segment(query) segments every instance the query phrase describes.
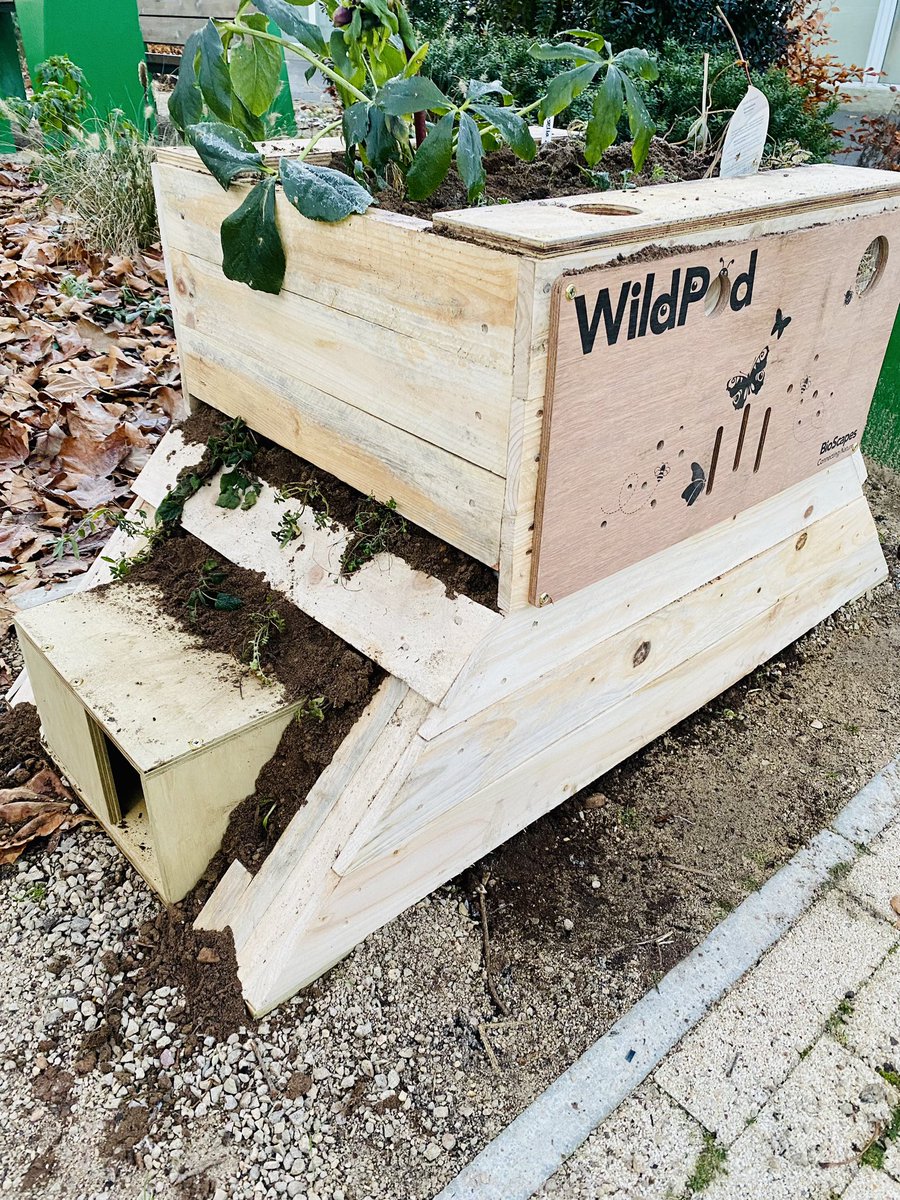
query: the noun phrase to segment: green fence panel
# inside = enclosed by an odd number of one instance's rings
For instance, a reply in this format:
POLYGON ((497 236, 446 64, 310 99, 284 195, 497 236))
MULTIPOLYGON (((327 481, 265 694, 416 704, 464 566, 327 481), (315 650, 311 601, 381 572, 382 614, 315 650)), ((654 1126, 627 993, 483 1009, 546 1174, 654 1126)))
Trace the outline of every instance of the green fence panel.
MULTIPOLYGON (((0 4, 0 95, 3 99, 14 97, 25 98, 25 91, 18 51, 11 4, 0 4)), ((12 152, 16 148, 9 122, 0 118, 0 153, 12 152)))
POLYGON ((98 118, 103 119, 114 109, 119 109, 140 128, 144 128, 144 94, 138 75, 138 66, 145 58, 136 0, 16 0, 16 11, 29 70, 33 76, 37 65, 52 55, 65 55, 84 72, 93 110, 98 118))
POLYGON ((875 393, 863 442, 863 450, 875 460, 900 471, 900 312, 898 312, 875 393))

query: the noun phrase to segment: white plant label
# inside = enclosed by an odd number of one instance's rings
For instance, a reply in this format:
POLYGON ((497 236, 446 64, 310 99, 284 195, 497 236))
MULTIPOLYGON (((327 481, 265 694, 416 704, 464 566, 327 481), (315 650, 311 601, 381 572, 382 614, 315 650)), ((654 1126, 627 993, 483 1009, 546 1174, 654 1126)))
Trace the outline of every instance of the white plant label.
POLYGON ((723 145, 720 177, 739 177, 756 173, 759 169, 764 151, 769 122, 769 104, 765 95, 757 87, 750 86, 745 96, 736 109, 728 125, 723 145))
POLYGON ((543 121, 542 144, 547 144, 552 140, 555 122, 555 118, 553 116, 549 116, 543 121))

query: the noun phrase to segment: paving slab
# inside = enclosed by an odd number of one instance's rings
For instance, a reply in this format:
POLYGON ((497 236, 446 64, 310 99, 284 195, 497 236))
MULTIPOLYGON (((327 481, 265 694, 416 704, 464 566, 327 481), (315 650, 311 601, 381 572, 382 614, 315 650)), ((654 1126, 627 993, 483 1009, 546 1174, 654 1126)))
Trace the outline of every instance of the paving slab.
POLYGON ((841 1196, 841 1200, 900 1200, 900 1185, 882 1171, 867 1167, 863 1167, 854 1177, 850 1184, 841 1196))
POLYGON ((726 1145, 734 1140, 798 1063, 803 1052, 819 1034, 846 993, 856 989, 896 943, 896 933, 835 888, 814 905, 746 978, 732 990, 654 1073, 656 1082, 726 1145))
POLYGON ((830 825, 832 829, 849 840, 861 845, 868 845, 900 812, 900 758, 890 763, 855 795, 841 811, 830 825))
POLYGON ((535 1200, 662 1200, 682 1194, 704 1143, 703 1132, 695 1121, 651 1082, 639 1087, 588 1139, 557 1173, 535 1195, 535 1200))
POLYGON ((876 1069, 886 1069, 900 1073, 900 953, 894 952, 889 954, 869 981, 852 1000, 853 1010, 845 1020, 841 1031, 843 1043, 876 1069))
POLYGON ((891 898, 900 894, 900 822, 895 822, 871 843, 867 852, 862 854, 851 869, 841 886, 881 916, 893 923, 899 918, 890 905, 891 898))
MULTIPOLYGON (((820 1039, 729 1150, 725 1166, 727 1173, 716 1177, 704 1193, 704 1200, 826 1200, 845 1189, 857 1171, 859 1155, 887 1122, 900 1095, 863 1062, 827 1035, 820 1039)), ((788 1006, 788 996, 780 1011, 788 1006)))

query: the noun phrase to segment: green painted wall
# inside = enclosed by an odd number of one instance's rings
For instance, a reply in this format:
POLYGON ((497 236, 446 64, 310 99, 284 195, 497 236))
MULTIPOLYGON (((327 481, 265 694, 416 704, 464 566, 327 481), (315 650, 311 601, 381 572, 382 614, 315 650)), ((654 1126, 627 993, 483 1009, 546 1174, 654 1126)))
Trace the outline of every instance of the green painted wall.
POLYGON ((144 97, 138 76, 138 64, 144 60, 144 46, 139 24, 136 0, 16 0, 16 11, 29 70, 33 74, 36 66, 50 56, 64 54, 84 72, 95 113, 102 118, 114 109, 119 109, 139 127, 143 128, 144 97))
POLYGON ((898 312, 873 401, 863 442, 863 450, 877 461, 900 470, 900 312, 898 312))
MULTIPOLYGON (((25 98, 25 91, 19 59, 12 12, 4 11, 0 13, 0 97, 7 98, 14 97, 25 98)), ((0 152, 15 151, 15 144, 9 122, 5 120, 0 120, 0 152)))

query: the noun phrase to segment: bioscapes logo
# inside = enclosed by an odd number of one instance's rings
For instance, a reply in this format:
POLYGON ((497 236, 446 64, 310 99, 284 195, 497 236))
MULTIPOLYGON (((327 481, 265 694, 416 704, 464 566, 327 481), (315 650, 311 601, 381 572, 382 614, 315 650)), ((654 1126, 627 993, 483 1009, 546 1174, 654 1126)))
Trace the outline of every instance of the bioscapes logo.
MULTIPOLYGON (((587 298, 582 294, 574 297, 583 355, 592 353, 601 326, 608 346, 616 345, 624 329, 626 341, 650 335, 660 335, 685 324, 692 305, 702 302, 708 291, 713 277, 709 267, 701 265, 674 269, 665 281, 658 279, 656 271, 650 271, 643 280, 625 280, 614 299, 607 287, 598 291, 592 314, 588 312, 587 298)), ((755 248, 750 255, 747 268, 733 276, 728 304, 735 313, 752 304, 758 252, 755 248)), ((724 280, 731 280, 727 272, 719 272, 724 280)))

